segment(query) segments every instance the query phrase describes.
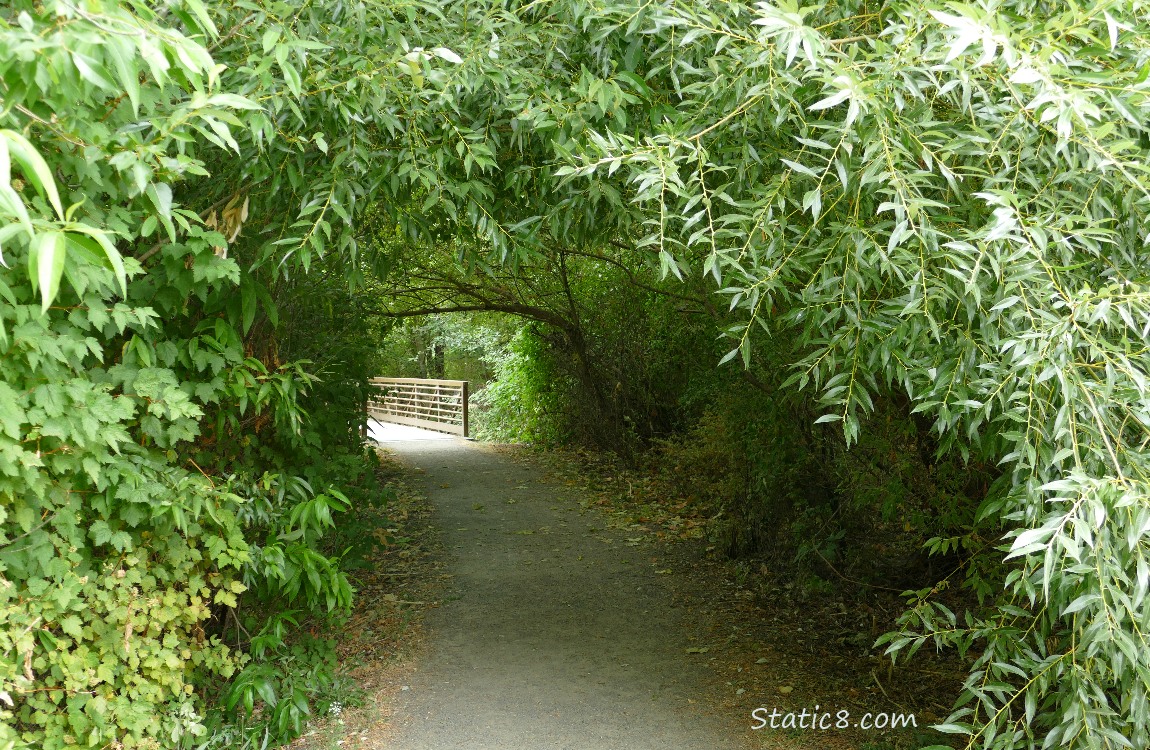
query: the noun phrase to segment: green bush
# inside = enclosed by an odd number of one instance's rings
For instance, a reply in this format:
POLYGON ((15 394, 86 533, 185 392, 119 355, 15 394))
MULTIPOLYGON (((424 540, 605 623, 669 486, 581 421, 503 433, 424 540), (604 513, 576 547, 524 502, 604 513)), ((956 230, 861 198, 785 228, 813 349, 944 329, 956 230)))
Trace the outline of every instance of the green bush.
MULTIPOLYGON (((352 592, 336 551, 324 544, 335 513, 351 504, 339 485, 371 469, 358 439, 366 354, 341 350, 320 385, 306 362, 282 360, 266 330, 254 346, 253 333, 277 327, 274 275, 237 263, 238 249, 218 224, 178 206, 173 189, 204 175, 205 151, 227 146, 252 102, 218 91, 218 71, 202 42, 215 31, 199 2, 156 13, 147 4, 15 2, 0 9, 0 74, 6 102, 0 112, 0 413, 0 748, 175 748, 206 740, 216 699, 239 694, 253 672, 310 688, 288 690, 291 709, 261 693, 253 712, 272 716, 271 739, 286 739, 300 732, 309 701, 331 681, 330 644, 308 644, 282 616, 292 606, 299 621, 347 608, 352 592), (310 420, 309 407, 331 418, 310 420), (314 468, 330 457, 333 469, 314 468)), ((290 319, 311 327, 320 318, 336 329, 328 300, 312 295, 313 316, 289 308, 290 319)), ((242 222, 240 206, 223 204, 225 222, 242 222)))
MULTIPOLYGON (((0 682, 3 695, 0 743, 51 750, 122 743, 127 747, 168 747, 185 735, 204 731, 194 687, 207 675, 230 676, 244 661, 204 629, 215 607, 233 606, 245 587, 239 575, 251 558, 238 515, 244 499, 194 468, 174 461, 173 449, 198 435, 205 402, 223 399, 224 381, 189 381, 179 367, 176 347, 156 350, 144 337, 156 328, 154 311, 109 300, 117 286, 112 271, 78 262, 70 271, 78 281, 45 312, 31 283, 14 276, 0 283, 5 299, 0 318, 10 331, 0 362, 0 616, 0 682)), ((28 247, 8 247, 8 262, 28 263, 28 247)))
POLYGON ((503 350, 492 354, 494 378, 473 396, 473 402, 477 407, 475 414, 475 437, 486 440, 554 444, 563 442, 568 436, 561 412, 570 382, 553 367, 554 356, 549 350, 547 342, 540 337, 534 324, 527 324, 517 332, 503 350))

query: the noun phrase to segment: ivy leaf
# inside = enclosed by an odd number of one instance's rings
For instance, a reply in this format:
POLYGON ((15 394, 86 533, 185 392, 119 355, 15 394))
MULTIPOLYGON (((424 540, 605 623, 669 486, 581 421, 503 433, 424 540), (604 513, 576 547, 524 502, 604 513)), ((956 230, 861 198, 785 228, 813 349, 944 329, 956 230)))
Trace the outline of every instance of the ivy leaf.
POLYGON ((83 639, 83 621, 76 615, 69 615, 59 620, 59 626, 63 632, 77 640, 83 639))
POLYGON ((118 551, 122 552, 133 549, 131 537, 129 533, 124 531, 117 531, 112 533, 109 539, 109 543, 118 551))
POLYGON ((105 520, 100 519, 92 523, 89 529, 89 536, 96 545, 103 545, 108 543, 112 536, 112 532, 108 524, 105 520))
POLYGON ((22 532, 27 533, 31 531, 38 519, 38 515, 33 507, 26 504, 17 507, 12 516, 17 522, 22 532))

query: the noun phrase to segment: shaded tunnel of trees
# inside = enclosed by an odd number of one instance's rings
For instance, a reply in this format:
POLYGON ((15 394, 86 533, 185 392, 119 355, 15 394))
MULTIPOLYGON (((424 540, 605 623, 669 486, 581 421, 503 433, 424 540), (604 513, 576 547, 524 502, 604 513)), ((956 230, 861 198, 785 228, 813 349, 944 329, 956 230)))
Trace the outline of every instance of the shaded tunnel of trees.
POLYGON ((811 596, 906 591, 880 645, 899 660, 924 647, 955 652, 970 674, 943 729, 970 748, 1150 747, 1150 558, 1150 255, 1149 7, 1142 1, 949 3, 855 0, 820 2, 440 2, 421 0, 322 3, 11 0, 0 11, 0 749, 249 747, 290 741, 331 704, 339 675, 329 631, 353 602, 350 567, 371 553, 354 515, 388 500, 361 432, 368 377, 383 374, 472 379, 481 437, 589 450, 660 477, 708 519, 707 535, 724 556, 768 560, 811 596))

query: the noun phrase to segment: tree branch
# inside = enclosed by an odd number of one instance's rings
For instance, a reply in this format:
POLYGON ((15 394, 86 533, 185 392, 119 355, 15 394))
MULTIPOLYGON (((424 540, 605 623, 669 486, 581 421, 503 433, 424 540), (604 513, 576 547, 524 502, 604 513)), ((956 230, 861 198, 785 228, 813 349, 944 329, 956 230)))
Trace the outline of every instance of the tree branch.
POLYGON ((415 309, 382 311, 378 313, 381 317, 402 318, 417 317, 429 315, 474 312, 501 312, 549 324, 569 333, 573 325, 561 316, 549 310, 528 305, 508 303, 487 302, 478 304, 424 307, 415 309))

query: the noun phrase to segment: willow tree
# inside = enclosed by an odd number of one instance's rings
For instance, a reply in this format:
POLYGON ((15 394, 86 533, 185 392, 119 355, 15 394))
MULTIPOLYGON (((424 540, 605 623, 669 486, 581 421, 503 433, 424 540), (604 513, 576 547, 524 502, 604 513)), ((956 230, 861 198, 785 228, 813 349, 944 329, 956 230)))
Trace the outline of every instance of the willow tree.
POLYGON ((702 265, 741 317, 728 358, 751 359, 759 337, 786 333, 799 342, 791 384, 812 390, 826 412, 819 421, 840 423, 848 442, 857 439, 877 394, 901 389, 932 420, 943 450, 993 457, 1007 470, 1007 481, 984 502, 979 514, 1008 528, 1001 552, 1013 564, 995 608, 957 616, 925 591, 914 598, 898 632, 886 637, 890 654, 906 654, 931 641, 978 655, 958 706, 941 730, 965 735, 970 748, 1145 747, 1150 743, 1150 558, 1150 117, 1150 5, 1140 1, 1065 3, 1017 0, 973 4, 843 1, 818 3, 618 3, 603 11, 611 33, 652 38, 652 69, 673 78, 674 115, 649 136, 604 132, 567 174, 600 178, 619 170, 648 214, 646 243, 674 273, 685 254, 706 254, 702 265))

